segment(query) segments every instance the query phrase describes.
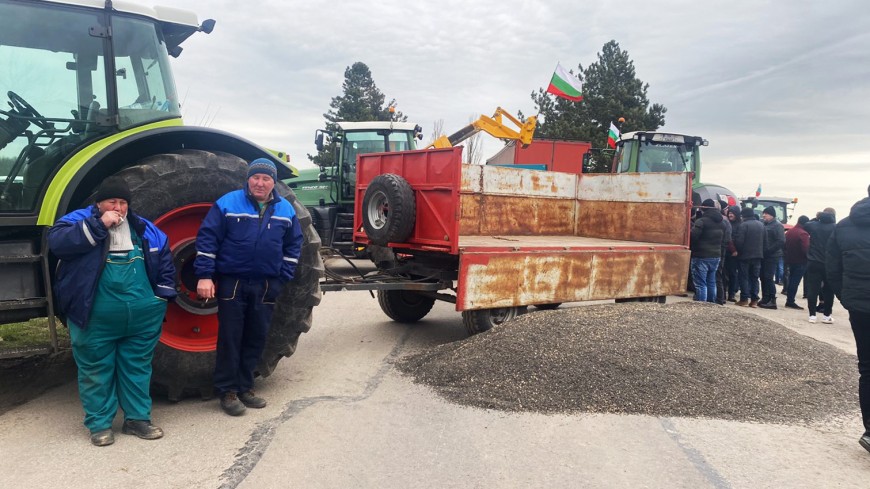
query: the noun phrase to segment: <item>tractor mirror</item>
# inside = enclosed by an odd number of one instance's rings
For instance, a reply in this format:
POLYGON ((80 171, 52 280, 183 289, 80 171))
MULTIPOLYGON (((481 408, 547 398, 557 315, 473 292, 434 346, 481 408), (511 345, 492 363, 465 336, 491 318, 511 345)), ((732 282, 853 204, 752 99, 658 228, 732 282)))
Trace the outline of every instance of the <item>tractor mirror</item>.
POLYGON ((324 148, 324 133, 318 130, 316 133, 315 138, 315 144, 318 151, 322 151, 324 148))

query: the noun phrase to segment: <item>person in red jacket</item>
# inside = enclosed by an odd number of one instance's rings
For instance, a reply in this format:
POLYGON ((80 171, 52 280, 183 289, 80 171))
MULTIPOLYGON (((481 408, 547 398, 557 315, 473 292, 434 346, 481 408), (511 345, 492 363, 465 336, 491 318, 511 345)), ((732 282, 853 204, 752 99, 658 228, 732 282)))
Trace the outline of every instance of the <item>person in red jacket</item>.
POLYGON ((787 299, 784 307, 795 309, 802 310, 805 308, 795 303, 795 298, 799 283, 802 279, 807 267, 810 238, 809 233, 802 227, 810 220, 806 215, 800 216, 796 225, 786 233, 785 240, 784 258, 785 264, 788 268, 787 299))

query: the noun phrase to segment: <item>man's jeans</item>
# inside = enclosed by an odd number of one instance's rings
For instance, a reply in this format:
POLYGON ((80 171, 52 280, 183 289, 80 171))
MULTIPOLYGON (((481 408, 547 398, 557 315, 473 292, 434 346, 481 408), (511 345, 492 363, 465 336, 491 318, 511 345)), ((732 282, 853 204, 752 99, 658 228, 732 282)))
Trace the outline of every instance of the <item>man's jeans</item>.
POLYGON ((759 279, 761 268, 761 259, 740 260, 740 280, 741 284, 740 291, 740 296, 741 300, 758 300, 759 284, 759 279))
POLYGON ((766 302, 775 301, 776 297, 775 272, 780 259, 780 257, 769 257, 762 260, 761 284, 762 294, 762 302, 766 302))
POLYGON ((798 286, 802 279, 806 270, 807 266, 806 264, 788 264, 789 268, 787 290, 787 298, 786 303, 790 304, 794 303, 798 286))
POLYGON ((692 277, 695 288, 695 300, 705 302, 716 302, 716 274, 719 264, 720 258, 691 258, 692 277))

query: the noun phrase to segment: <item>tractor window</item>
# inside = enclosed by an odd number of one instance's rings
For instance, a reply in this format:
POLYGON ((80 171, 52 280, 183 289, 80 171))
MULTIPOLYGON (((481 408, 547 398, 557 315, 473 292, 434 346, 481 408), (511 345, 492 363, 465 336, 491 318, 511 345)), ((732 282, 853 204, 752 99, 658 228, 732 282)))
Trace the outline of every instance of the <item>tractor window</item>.
POLYGON ((648 141, 641 141, 638 163, 638 172, 689 172, 694 170, 694 157, 695 147, 690 145, 667 143, 663 143, 648 141))
POLYGON ((102 58, 104 39, 89 35, 89 29, 100 24, 100 15, 54 4, 31 2, 7 2, 0 0, 0 114, 0 212, 20 212, 33 211, 48 179, 63 160, 77 147, 110 129, 91 123, 92 107, 105 106, 107 98, 102 58))
POLYGON ((115 17, 113 23, 115 58, 115 76, 118 93, 120 124, 120 128, 124 129, 141 124, 180 116, 180 110, 174 84, 169 67, 166 46, 154 23, 123 17, 115 17))

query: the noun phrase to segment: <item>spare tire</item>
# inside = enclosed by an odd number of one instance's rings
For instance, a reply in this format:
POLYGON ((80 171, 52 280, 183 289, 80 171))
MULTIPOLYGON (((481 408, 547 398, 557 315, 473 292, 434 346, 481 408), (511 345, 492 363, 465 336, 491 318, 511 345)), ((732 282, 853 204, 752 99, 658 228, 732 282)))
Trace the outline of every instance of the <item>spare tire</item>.
MULTIPOLYGON (((231 154, 196 150, 182 150, 177 152, 150 156, 116 174, 127 180, 132 196, 130 208, 138 214, 154 222, 168 236, 177 272, 178 299, 169 306, 160 341, 154 351, 152 383, 157 391, 165 393, 171 401, 178 400, 187 395, 198 394, 205 398, 211 397, 217 335, 216 305, 212 302, 204 303, 196 297, 196 278, 193 272, 196 233, 202 220, 215 201, 227 192, 242 188, 246 180, 247 162, 231 154)), ((275 189, 294 206, 302 229, 304 241, 294 279, 285 286, 277 301, 265 349, 257 370, 260 375, 268 376, 281 358, 292 355, 300 335, 311 328, 312 309, 321 301, 319 281, 323 273, 323 264, 319 254, 320 239, 313 227, 309 213, 285 184, 278 182, 275 189)))
POLYGON ((406 241, 411 235, 414 228, 416 216, 416 205, 414 192, 410 184, 401 176, 394 174, 381 174, 372 179, 365 192, 361 210, 365 232, 373 244, 384 246, 391 242, 400 243, 406 241))

